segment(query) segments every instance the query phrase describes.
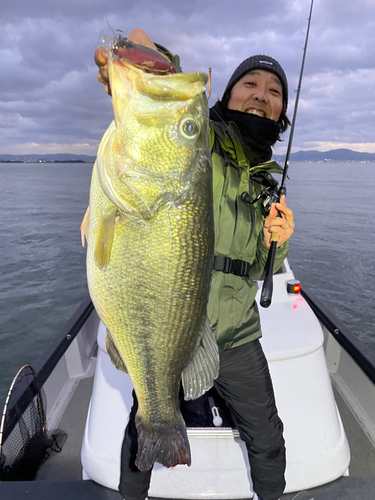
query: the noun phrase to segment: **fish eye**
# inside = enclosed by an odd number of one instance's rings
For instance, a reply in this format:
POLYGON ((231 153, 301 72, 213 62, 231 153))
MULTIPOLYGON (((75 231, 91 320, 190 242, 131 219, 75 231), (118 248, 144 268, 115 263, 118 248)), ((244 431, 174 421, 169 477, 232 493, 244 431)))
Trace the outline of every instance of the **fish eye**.
POLYGON ((181 122, 180 127, 181 132, 186 138, 191 139, 195 138, 199 132, 200 128, 199 122, 198 122, 194 119, 190 118, 186 118, 181 122))

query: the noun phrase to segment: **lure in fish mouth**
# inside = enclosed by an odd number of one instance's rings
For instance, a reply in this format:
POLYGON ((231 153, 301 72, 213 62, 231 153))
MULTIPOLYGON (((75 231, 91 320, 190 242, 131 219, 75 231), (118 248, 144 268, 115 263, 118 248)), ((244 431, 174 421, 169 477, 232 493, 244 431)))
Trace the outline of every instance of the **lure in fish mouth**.
POLYGON ((112 50, 113 54, 125 61, 145 71, 158 75, 164 75, 176 73, 175 67, 164 57, 156 51, 144 46, 136 44, 126 38, 122 37, 119 33, 113 38, 112 50))

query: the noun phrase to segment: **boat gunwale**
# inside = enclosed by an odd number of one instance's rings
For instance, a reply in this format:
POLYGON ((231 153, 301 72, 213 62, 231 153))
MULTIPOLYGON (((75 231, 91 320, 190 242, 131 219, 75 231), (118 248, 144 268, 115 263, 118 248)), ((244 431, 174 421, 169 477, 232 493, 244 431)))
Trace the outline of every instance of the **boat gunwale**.
POLYGON ((88 295, 80 305, 72 316, 63 327, 55 338, 51 341, 46 349, 37 359, 35 363, 32 367, 35 372, 35 377, 26 389, 12 405, 7 409, 7 420, 3 432, 3 445, 14 429, 20 418, 34 398, 37 392, 41 389, 52 372, 79 333, 94 309, 93 303, 88 295))
POLYGON ((333 337, 357 364, 375 386, 375 353, 361 340, 356 337, 343 322, 322 303, 306 286, 302 284, 300 293, 306 301, 318 319, 325 327, 333 337))

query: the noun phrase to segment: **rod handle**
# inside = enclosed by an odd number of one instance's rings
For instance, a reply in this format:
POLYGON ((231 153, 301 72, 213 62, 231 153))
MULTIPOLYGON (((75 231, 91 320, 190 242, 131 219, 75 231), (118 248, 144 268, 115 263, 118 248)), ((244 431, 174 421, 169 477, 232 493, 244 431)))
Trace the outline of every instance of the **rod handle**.
POLYGON ((277 244, 279 236, 278 233, 274 232, 272 232, 271 235, 270 242, 276 242, 276 244, 277 244))
POLYGON ((273 270, 276 251, 277 240, 271 241, 271 246, 268 255, 267 262, 265 267, 266 273, 264 280, 261 294, 260 305, 265 308, 267 308, 271 305, 273 290, 273 270))

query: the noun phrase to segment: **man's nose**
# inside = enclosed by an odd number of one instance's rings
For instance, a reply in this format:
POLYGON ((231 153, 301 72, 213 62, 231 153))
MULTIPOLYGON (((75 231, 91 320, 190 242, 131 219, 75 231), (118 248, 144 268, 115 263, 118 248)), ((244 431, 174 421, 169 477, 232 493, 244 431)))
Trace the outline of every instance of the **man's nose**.
POLYGON ((254 95, 255 100, 262 101, 260 102, 265 102, 268 100, 267 96, 266 91, 264 88, 260 87, 258 87, 254 95))

